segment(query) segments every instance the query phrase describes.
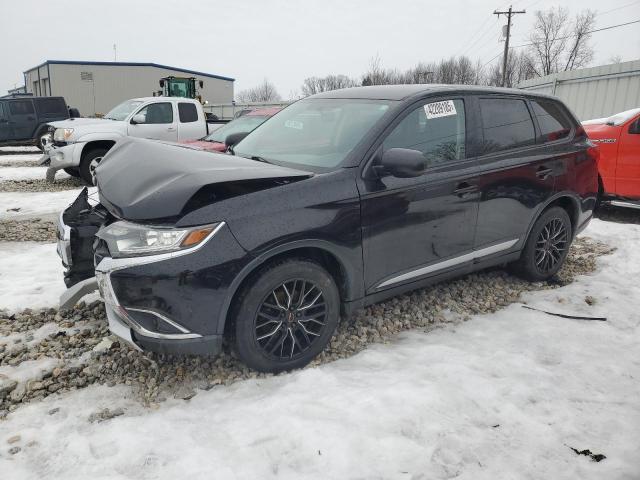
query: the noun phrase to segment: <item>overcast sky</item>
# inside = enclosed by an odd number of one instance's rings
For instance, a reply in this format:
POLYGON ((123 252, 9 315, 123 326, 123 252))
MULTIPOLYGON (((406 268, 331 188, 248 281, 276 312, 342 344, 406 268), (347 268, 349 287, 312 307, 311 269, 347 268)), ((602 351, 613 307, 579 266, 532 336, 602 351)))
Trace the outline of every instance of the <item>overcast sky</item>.
MULTIPOLYGON (((55 2, 0 0, 0 95, 23 82, 22 72, 48 59, 94 61, 114 60, 113 43, 117 44, 117 61, 153 62, 236 78, 235 92, 255 85, 266 77, 273 82, 282 96, 286 98, 299 89, 305 77, 339 73, 357 77, 367 68, 373 56, 378 55, 384 67, 407 68, 421 61, 433 61, 460 53, 487 61, 501 52, 504 45, 498 41, 504 17, 499 20, 492 13, 495 8, 504 9, 509 4, 488 0, 192 0, 169 1, 125 0, 64 0, 55 2)), ((511 44, 525 43, 536 11, 561 4, 574 12, 589 8, 600 12, 595 22, 598 28, 640 19, 640 1, 624 0, 514 0, 514 9, 527 8, 527 14, 515 16, 511 44)), ((596 50, 593 65, 608 63, 617 54, 624 60, 640 59, 640 27, 640 23, 594 34, 591 41, 596 50)))

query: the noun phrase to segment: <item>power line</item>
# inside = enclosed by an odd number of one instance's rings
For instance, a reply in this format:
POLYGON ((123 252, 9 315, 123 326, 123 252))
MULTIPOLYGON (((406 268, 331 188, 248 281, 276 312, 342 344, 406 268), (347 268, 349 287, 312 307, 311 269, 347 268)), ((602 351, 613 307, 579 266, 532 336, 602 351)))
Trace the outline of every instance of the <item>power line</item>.
POLYGON ((461 50, 463 55, 473 44, 471 43, 475 38, 480 31, 484 28, 487 23, 492 17, 488 16, 478 29, 475 31, 473 35, 469 38, 467 46, 462 48, 457 51, 456 55, 457 57, 461 50))
MULTIPOLYGON (((633 24, 640 23, 640 19, 628 22, 610 26, 597 29, 581 33, 581 35, 584 35, 598 32, 612 29, 633 24)), ((543 43, 545 42, 531 42, 525 44, 517 45, 510 48, 519 48, 533 45, 543 43)), ((566 36, 558 38, 554 40, 562 40, 577 36, 576 34, 566 36)))
POLYGON ((596 17, 600 16, 619 10, 623 9, 636 4, 640 3, 640 0, 638 0, 615 8, 602 12, 598 13, 595 15, 596 17))

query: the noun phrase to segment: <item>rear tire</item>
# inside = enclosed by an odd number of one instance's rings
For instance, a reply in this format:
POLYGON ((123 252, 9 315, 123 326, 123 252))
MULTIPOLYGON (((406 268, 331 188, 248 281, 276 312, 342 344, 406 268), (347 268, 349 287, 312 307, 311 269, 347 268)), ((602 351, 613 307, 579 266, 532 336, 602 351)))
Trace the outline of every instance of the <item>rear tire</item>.
POLYGON ((108 149, 100 148, 95 148, 86 153, 83 158, 80 164, 79 171, 80 177, 89 185, 95 185, 94 176, 94 171, 97 166, 108 151, 108 149))
POLYGON ((243 290, 238 299, 232 319, 235 324, 235 350, 241 361, 251 368, 261 372, 275 373, 303 367, 321 352, 329 342, 338 323, 340 308, 340 298, 337 286, 329 273, 317 263, 308 260, 292 259, 269 265, 261 270, 243 290))
POLYGON ((530 281, 546 281, 555 275, 562 267, 566 259, 572 239, 572 225, 568 214, 562 207, 552 207, 543 213, 535 223, 530 233, 519 260, 512 265, 516 274, 530 281))

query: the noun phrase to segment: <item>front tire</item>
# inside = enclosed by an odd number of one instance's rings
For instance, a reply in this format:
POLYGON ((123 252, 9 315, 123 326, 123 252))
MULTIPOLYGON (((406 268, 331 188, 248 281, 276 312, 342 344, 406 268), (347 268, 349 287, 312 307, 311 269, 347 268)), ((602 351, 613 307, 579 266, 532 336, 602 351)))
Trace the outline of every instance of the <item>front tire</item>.
POLYGON ((79 167, 80 177, 89 185, 95 185, 94 171, 108 150, 103 148, 97 148, 89 151, 83 157, 79 167))
POLYGON ((238 299, 233 320, 235 324, 235 350, 241 361, 251 368, 263 372, 275 373, 303 367, 322 351, 330 340, 338 323, 340 308, 340 298, 337 286, 329 273, 316 262, 295 259, 272 264, 261 270, 243 291, 238 299))
POLYGON ((73 177, 79 178, 80 177, 80 173, 78 169, 73 167, 68 167, 63 169, 68 174, 73 177))
POLYGON ((572 225, 568 214, 562 207, 552 207, 543 213, 533 226, 519 260, 514 263, 514 269, 517 274, 530 281, 546 281, 555 275, 562 267, 566 259, 572 239, 572 225))

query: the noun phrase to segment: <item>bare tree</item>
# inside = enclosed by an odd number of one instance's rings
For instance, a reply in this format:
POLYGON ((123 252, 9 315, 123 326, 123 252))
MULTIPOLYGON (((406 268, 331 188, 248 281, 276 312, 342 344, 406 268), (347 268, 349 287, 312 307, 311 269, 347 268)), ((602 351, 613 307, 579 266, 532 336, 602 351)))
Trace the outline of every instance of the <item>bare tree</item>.
POLYGON ((241 103, 270 102, 281 100, 281 98, 274 85, 265 78, 264 81, 258 86, 239 92, 236 96, 237 100, 241 103))
POLYGON ((301 88, 303 96, 307 96, 326 91, 357 86, 359 82, 344 75, 329 75, 325 77, 309 77, 305 79, 301 88))
MULTIPOLYGON (((516 87, 519 83, 536 75, 534 71, 532 59, 527 52, 511 53, 507 61, 507 70, 505 78, 505 87, 516 87)), ((487 84, 493 86, 500 86, 502 83, 502 67, 498 61, 490 67, 487 78, 487 84)))
POLYGON ((541 76, 582 67, 587 65, 593 57, 593 50, 588 43, 595 20, 595 12, 586 10, 578 14, 571 20, 567 9, 560 7, 537 12, 535 23, 530 38, 531 45, 529 51, 532 61, 532 67, 536 75, 541 76))

